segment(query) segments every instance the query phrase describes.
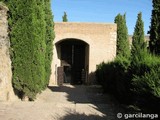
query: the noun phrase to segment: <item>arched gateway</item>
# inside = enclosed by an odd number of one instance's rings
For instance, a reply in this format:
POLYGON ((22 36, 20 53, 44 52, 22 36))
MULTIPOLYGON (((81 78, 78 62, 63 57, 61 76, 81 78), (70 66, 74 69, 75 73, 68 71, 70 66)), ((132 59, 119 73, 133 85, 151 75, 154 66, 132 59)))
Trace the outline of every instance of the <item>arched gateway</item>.
POLYGON ((96 65, 97 65, 104 61, 105 62, 110 61, 114 59, 116 55, 116 41, 117 33, 116 35, 117 28, 116 24, 94 23, 78 23, 65 22, 61 23, 55 23, 55 33, 54 48, 53 52, 54 52, 52 64, 52 72, 49 85, 59 85, 64 83, 79 84, 89 84, 93 82, 95 78, 95 74, 94 73, 96 69, 96 65))

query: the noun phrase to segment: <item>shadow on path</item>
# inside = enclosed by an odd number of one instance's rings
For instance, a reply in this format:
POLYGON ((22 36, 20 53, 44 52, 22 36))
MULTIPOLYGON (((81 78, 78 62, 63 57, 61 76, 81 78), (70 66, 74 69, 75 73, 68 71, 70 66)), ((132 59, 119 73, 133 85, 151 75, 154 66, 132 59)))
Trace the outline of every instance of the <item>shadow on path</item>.
POLYGON ((106 117, 101 117, 96 115, 92 115, 80 114, 67 114, 69 115, 65 116, 59 120, 117 120, 115 119, 112 117, 113 118, 109 117, 108 118, 106 117))
POLYGON ((66 93, 67 101, 75 104, 75 111, 73 112, 67 112, 67 115, 64 116, 60 119, 63 120, 116 120, 117 118, 117 113, 122 110, 120 108, 114 99, 114 98, 107 94, 103 94, 102 92, 102 88, 100 86, 96 85, 92 86, 76 85, 75 86, 69 85, 64 85, 59 87, 55 86, 49 86, 49 89, 54 92, 65 93, 66 93))

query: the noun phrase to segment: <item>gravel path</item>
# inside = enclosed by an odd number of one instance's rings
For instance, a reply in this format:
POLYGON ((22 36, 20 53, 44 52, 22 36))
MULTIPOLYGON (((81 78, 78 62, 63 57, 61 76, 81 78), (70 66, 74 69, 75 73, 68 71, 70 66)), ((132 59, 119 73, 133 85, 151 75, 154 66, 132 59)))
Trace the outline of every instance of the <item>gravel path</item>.
POLYGON ((120 109, 116 106, 118 105, 113 104, 113 100, 109 95, 103 94, 101 88, 98 86, 86 86, 82 85, 76 86, 69 85, 65 85, 60 87, 52 86, 49 87, 39 95, 38 95, 36 100, 33 102, 23 102, 19 101, 13 102, 0 102, 0 120, 117 120, 116 116, 120 109))

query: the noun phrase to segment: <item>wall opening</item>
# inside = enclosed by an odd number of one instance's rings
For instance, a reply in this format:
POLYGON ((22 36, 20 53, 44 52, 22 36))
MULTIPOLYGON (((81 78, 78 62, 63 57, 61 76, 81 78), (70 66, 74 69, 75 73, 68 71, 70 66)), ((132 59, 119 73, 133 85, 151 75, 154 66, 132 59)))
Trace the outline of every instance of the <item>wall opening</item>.
POLYGON ((57 70, 57 76, 58 84, 61 80, 61 83, 80 84, 84 84, 87 83, 88 78, 88 74, 89 56, 89 45, 85 42, 81 40, 75 39, 66 39, 61 41, 56 44, 57 54, 60 61, 60 66, 59 66, 56 68, 60 70, 57 70))

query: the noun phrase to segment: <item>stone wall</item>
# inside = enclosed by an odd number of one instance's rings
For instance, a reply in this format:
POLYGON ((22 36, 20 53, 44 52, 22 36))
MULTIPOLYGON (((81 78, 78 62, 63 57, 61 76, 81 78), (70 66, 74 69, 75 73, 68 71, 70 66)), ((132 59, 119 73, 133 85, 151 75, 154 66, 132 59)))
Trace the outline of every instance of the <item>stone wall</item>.
POLYGON ((58 46, 55 46, 59 43, 67 39, 74 39, 81 40, 88 44, 89 46, 89 61, 88 68, 89 79, 87 83, 92 83, 93 80, 94 82, 95 76, 94 72, 95 74, 96 67, 97 65, 104 61, 105 62, 111 61, 115 58, 116 54, 116 47, 117 29, 117 25, 113 23, 82 23, 66 22, 63 22, 59 23, 55 23, 55 27, 54 31, 55 31, 54 48, 54 52, 52 66, 52 72, 50 80, 50 84, 57 84, 57 71, 56 67, 57 67, 61 66, 61 62, 58 56, 58 46))
POLYGON ((9 43, 8 30, 7 13, 8 10, 7 7, 6 7, 0 3, 0 101, 6 101, 14 99, 14 94, 12 86, 12 79, 11 62, 9 53, 10 41, 9 43))

